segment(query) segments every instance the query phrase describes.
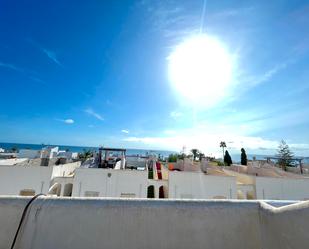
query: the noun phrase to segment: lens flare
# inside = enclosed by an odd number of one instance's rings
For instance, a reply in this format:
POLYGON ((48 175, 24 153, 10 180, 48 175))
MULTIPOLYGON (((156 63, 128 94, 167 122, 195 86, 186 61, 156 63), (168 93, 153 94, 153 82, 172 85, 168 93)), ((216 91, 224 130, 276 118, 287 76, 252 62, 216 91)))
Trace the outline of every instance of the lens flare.
POLYGON ((188 100, 192 103, 205 106, 207 107, 215 104, 225 96, 232 77, 232 64, 231 57, 221 42, 216 38, 206 35, 199 35, 190 38, 177 46, 168 58, 168 69, 169 79, 174 87, 180 95, 188 100))

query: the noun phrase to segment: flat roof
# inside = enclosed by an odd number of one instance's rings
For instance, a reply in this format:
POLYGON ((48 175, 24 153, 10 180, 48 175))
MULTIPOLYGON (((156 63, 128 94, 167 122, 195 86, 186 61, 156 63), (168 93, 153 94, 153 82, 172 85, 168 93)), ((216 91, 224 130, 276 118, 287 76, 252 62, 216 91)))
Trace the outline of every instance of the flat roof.
POLYGON ((0 166, 12 166, 19 163, 23 162, 28 161, 28 158, 14 158, 12 159, 4 159, 0 160, 0 166))

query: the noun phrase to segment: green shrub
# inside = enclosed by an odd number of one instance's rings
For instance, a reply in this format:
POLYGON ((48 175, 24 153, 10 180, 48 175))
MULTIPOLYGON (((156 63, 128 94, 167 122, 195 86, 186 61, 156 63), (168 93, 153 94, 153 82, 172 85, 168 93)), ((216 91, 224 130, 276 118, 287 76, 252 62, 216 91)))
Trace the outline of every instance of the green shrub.
POLYGON ((220 161, 217 161, 217 165, 220 166, 224 166, 224 163, 220 161))
POLYGON ((176 154, 170 154, 168 157, 168 162, 177 162, 178 155, 176 154))
POLYGON ((153 170, 151 169, 149 169, 148 174, 148 179, 153 179, 153 170))

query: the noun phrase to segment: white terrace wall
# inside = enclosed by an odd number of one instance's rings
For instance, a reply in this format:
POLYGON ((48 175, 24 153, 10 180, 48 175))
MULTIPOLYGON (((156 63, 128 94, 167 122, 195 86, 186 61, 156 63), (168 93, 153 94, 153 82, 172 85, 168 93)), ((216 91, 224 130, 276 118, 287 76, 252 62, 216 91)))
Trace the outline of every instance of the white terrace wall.
POLYGON ((75 169, 80 167, 81 163, 82 162, 73 162, 75 163, 70 163, 54 166, 53 167, 52 178, 56 177, 67 176, 71 175, 75 170, 75 169))
POLYGON ((148 187, 151 186, 155 187, 154 188, 154 198, 160 198, 160 187, 162 187, 163 188, 164 198, 168 198, 168 181, 166 180, 158 180, 148 179, 148 187))
MULTIPOLYGON (((309 211, 309 202, 292 205, 280 208, 274 208, 260 202, 200 201, 168 201, 114 199, 62 199, 45 198, 41 197, 33 202, 17 239, 16 248, 21 249, 65 249, 69 248, 80 249, 118 248, 135 249, 189 249, 275 249, 308 249, 309 211)), ((9 249, 15 233, 24 207, 29 200, 25 198, 2 198, 0 200, 0 249, 9 249)))
POLYGON ((147 171, 127 170, 100 169, 90 168, 77 168, 75 171, 72 196, 89 196, 112 197, 130 197, 147 198, 147 180, 148 176, 147 171))
POLYGON ((295 179, 283 178, 261 177, 256 177, 256 191, 257 199, 263 199, 286 200, 309 200, 309 179, 295 179))
POLYGON ((209 199, 216 198, 237 199, 237 193, 236 178, 231 176, 217 176, 207 175, 203 173, 194 172, 174 171, 169 171, 169 198, 192 199, 209 199))
POLYGON ((290 205, 279 208, 272 208, 261 201, 261 210, 260 214, 261 226, 261 240, 263 241, 264 247, 262 248, 277 249, 303 249, 308 248, 309 210, 309 201, 290 205))
POLYGON ((42 193, 47 194, 49 189, 51 176, 52 172, 52 167, 47 167, 15 166, 2 166, 0 169, 0 195, 19 195, 21 190, 25 190, 26 189, 35 191, 35 194, 42 193))

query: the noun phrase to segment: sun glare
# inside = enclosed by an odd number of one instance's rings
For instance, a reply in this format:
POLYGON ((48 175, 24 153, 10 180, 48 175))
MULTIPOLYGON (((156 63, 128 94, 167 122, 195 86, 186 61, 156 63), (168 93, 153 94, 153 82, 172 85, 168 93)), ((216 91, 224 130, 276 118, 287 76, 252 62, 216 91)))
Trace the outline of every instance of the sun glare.
POLYGON ((190 38, 177 46, 168 58, 168 67, 169 79, 174 87, 180 95, 194 104, 210 106, 218 102, 225 94, 232 77, 232 65, 231 58, 221 42, 215 38, 207 35, 199 35, 190 38))

